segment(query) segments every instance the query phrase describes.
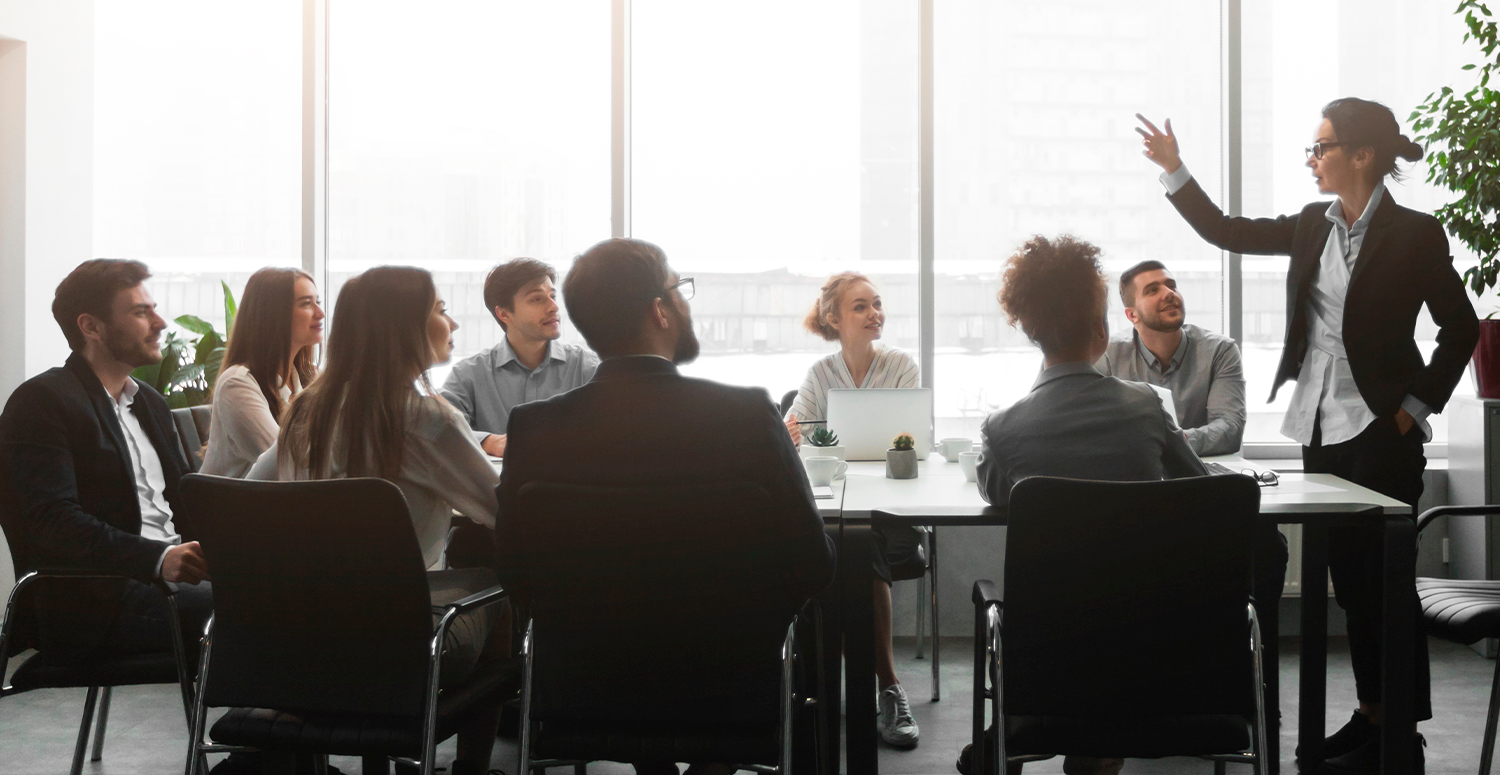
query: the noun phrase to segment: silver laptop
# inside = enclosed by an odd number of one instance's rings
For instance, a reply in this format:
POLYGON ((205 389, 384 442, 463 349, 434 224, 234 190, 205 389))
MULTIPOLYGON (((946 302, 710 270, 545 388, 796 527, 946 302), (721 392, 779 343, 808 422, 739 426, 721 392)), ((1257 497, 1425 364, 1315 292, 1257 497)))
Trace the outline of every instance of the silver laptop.
POLYGON ((925 459, 931 448, 931 428, 933 412, 933 396, 931 388, 900 389, 844 389, 829 389, 827 399, 827 425, 832 432, 837 434, 849 460, 884 460, 895 436, 906 432, 913 436, 918 459, 925 459))

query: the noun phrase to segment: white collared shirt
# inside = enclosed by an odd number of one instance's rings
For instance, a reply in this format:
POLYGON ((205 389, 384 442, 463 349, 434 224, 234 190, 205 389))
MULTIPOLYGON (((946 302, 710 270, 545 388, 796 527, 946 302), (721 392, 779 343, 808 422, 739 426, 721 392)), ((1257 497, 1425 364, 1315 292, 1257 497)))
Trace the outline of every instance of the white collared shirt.
MULTIPOLYGON (((245 365, 237 364, 222 370, 214 389, 210 432, 201 473, 236 478, 244 478, 260 455, 274 443, 279 433, 279 425, 259 384, 245 365)), ((294 370, 291 385, 282 384, 277 391, 284 408, 296 390, 301 390, 298 377, 294 370)))
MULTIPOLYGON (((1343 341, 1344 305, 1352 273, 1372 217, 1387 191, 1383 183, 1378 183, 1361 216, 1351 225, 1346 225, 1341 200, 1335 199, 1324 213, 1333 226, 1320 259, 1319 274, 1314 279, 1307 302, 1308 348, 1281 431, 1283 435, 1310 447, 1314 425, 1320 425, 1322 445, 1336 444, 1355 438, 1376 419, 1354 381, 1343 341)), ((1408 394, 1401 405, 1415 420, 1427 442, 1433 437, 1427 418, 1432 412, 1429 406, 1408 394)), ((1162 173, 1160 178, 1169 195, 1177 193, 1192 177, 1184 164, 1174 173, 1162 173)))
MULTIPOLYGON (((173 523, 171 508, 165 498, 165 477, 159 456, 139 419, 130 409, 140 388, 133 378, 127 378, 124 389, 119 398, 111 402, 123 430, 131 463, 136 494, 141 514, 141 537, 165 543, 170 547, 182 543, 173 523)), ((161 560, 167 554, 165 549, 157 564, 157 575, 160 575, 161 560)))

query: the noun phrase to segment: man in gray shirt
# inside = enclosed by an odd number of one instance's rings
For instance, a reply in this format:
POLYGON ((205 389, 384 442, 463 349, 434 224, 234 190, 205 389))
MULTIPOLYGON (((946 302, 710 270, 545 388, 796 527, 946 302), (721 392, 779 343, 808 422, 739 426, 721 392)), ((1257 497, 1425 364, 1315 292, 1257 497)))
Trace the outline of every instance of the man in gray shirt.
POLYGON ((484 293, 485 303, 505 333, 505 338, 492 348, 456 363, 442 387, 441 394, 465 416, 482 448, 491 456, 504 457, 509 413, 518 405, 551 397, 584 385, 592 378, 600 362, 596 354, 581 346, 556 342, 560 335, 560 312, 556 299, 555 272, 551 266, 535 259, 518 258, 493 268, 485 280, 484 293))
POLYGON ((1239 349, 1232 339, 1185 323, 1185 305, 1175 279, 1160 261, 1148 260, 1137 264, 1120 275, 1119 291, 1126 315, 1134 326, 1127 336, 1114 339, 1094 367, 1101 373, 1125 380, 1150 383, 1171 390, 1177 419, 1193 452, 1203 456, 1237 453, 1241 447, 1246 419, 1245 386, 1239 349))

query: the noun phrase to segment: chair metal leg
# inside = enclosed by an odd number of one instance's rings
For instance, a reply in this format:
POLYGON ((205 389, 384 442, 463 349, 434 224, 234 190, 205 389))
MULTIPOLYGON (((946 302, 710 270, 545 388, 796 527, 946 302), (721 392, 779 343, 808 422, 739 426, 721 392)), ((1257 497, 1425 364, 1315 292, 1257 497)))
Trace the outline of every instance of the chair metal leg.
POLYGON ((1251 633, 1251 646, 1253 665, 1254 692, 1256 711, 1254 737, 1255 750, 1254 765, 1256 775, 1268 775, 1271 768, 1268 760, 1267 721, 1264 686, 1265 686, 1263 650, 1260 627, 1255 607, 1252 603, 1247 605, 1247 609, 1251 633))
POLYGON ((924 650, 926 634, 926 594, 927 578, 925 574, 917 579, 916 635, 916 646, 915 659, 924 659, 924 650))
POLYGON ((531 724, 530 713, 531 691, 532 648, 533 623, 528 620, 522 645, 523 664, 521 721, 517 771, 518 775, 528 775, 532 772, 531 757, 531 724))
POLYGON ((941 701, 940 667, 941 663, 940 652, 939 608, 938 599, 938 561, 936 527, 930 527, 927 537, 928 542, 930 602, 932 642, 932 702, 941 701))
POLYGON ((788 629, 783 643, 780 720, 780 738, 778 769, 778 775, 787 775, 791 772, 792 752, 792 734, 794 710, 794 664, 796 641, 796 622, 795 617, 788 629))
POLYGON ((90 762, 98 762, 102 760, 102 751, 106 730, 112 694, 112 687, 103 687, 98 708, 98 717, 95 727, 93 746, 93 752, 90 758, 90 762))
POLYGON ((992 685, 991 710, 994 741, 991 752, 996 763, 995 772, 1009 773, 1010 769, 1009 765, 1006 735, 1007 728, 1003 708, 1003 669, 1001 657, 1001 631, 1000 612, 997 607, 989 607, 987 614, 987 639, 992 653, 988 668, 992 685))
POLYGON ((1500 720, 1500 660, 1497 660, 1493 681, 1480 762, 1479 775, 1489 775, 1491 769, 1496 737, 1497 720, 1500 720))
POLYGON ((83 765, 84 757, 87 751, 88 738, 99 692, 99 686, 90 686, 87 693, 71 768, 71 775, 80 775, 83 765))

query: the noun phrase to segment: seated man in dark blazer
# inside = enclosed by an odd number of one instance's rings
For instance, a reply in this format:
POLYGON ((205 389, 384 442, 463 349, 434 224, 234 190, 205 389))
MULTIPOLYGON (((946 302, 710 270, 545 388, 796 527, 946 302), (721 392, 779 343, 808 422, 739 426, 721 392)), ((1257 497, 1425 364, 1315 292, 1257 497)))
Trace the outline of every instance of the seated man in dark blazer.
MULTIPOLYGON (((536 481, 607 486, 749 482, 762 485, 782 514, 780 536, 756 536, 768 544, 767 572, 779 581, 779 591, 794 610, 833 579, 834 556, 800 461, 769 394, 764 389, 731 386, 682 376, 675 365, 692 361, 699 352, 686 299, 691 297, 691 280, 677 277, 659 247, 639 240, 615 239, 597 244, 578 257, 564 281, 563 294, 571 320, 602 360, 592 380, 581 387, 556 397, 515 407, 509 418, 506 459, 498 491, 501 515, 513 507, 523 484, 536 481)), ((519 564, 507 554, 508 542, 502 529, 498 534, 501 574, 519 564)), ((637 765, 640 772, 676 771, 674 764, 637 765)))
POLYGON ((176 585, 184 636, 194 643, 213 607, 205 560, 197 543, 183 538, 191 533, 188 518, 178 507, 178 482, 192 470, 183 453, 166 401, 156 390, 130 376, 132 369, 161 361, 160 336, 166 326, 142 282, 150 276, 146 266, 136 261, 97 259, 81 264, 58 286, 52 309, 72 351, 65 364, 26 381, 12 393, 0 417, 0 515, 18 576, 35 569, 77 569, 129 576, 135 581, 97 580, 44 584, 35 599, 38 645, 44 651, 84 655, 103 649, 116 654, 170 650, 171 646, 167 604, 150 582, 157 578, 176 585))

